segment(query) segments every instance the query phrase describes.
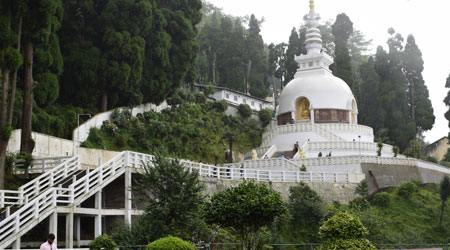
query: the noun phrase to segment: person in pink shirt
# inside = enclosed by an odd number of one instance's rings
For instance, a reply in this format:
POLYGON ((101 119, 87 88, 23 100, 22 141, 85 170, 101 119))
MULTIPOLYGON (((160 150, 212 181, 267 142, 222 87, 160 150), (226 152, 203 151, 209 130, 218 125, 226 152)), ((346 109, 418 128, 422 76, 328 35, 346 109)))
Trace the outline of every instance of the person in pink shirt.
POLYGON ((47 241, 42 244, 41 243, 40 250, 57 250, 57 247, 55 242, 54 244, 55 236, 55 235, 51 233, 48 236, 47 241))

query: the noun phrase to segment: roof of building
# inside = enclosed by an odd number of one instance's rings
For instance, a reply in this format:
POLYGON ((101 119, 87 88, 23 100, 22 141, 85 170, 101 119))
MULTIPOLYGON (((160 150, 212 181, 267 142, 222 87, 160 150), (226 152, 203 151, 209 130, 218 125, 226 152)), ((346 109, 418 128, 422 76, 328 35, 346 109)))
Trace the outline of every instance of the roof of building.
MULTIPOLYGON (((260 101, 271 104, 273 104, 272 102, 265 100, 264 99, 253 96, 250 95, 245 93, 234 90, 225 87, 217 86, 213 86, 217 89, 215 90, 224 90, 228 91, 241 95, 254 99, 260 101)), ((199 84, 195 84, 195 87, 199 87, 201 88, 205 87, 205 85, 199 84)))

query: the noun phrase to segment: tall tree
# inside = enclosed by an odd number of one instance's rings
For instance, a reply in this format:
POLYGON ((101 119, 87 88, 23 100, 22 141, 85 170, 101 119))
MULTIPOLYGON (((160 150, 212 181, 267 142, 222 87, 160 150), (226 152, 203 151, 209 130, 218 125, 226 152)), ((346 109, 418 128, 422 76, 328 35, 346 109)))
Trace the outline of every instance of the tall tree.
POLYGON ((384 122, 385 112, 382 107, 379 94, 379 83, 380 79, 375 69, 375 63, 372 57, 370 57, 368 62, 360 66, 361 86, 361 94, 359 102, 359 123, 372 127, 376 133, 380 129, 384 127, 384 122))
POLYGON ((434 124, 435 118, 427 87, 422 75, 423 67, 424 62, 422 58, 422 54, 415 41, 413 35, 409 35, 405 47, 403 55, 403 63, 405 76, 406 76, 408 92, 408 101, 411 119, 416 122, 416 133, 420 133, 425 130, 430 130, 434 124))
POLYGON ((249 22, 249 27, 247 31, 246 49, 248 58, 247 61, 247 73, 246 75, 247 85, 249 85, 249 90, 250 94, 257 97, 264 98, 267 96, 268 91, 266 79, 267 79, 268 66, 268 62, 266 53, 264 47, 264 43, 262 38, 260 34, 260 23, 252 13, 249 22))
MULTIPOLYGON (((449 90, 446 97, 445 97, 443 101, 444 101, 445 105, 449 108, 445 114, 444 113, 446 119, 449 121, 449 127, 450 129, 450 90, 449 90)), ((450 88, 450 74, 446 80, 445 88, 450 88)), ((449 131, 448 137, 450 140, 450 133, 449 131)))
POLYGON ((353 84, 354 80, 350 56, 348 46, 348 41, 350 37, 353 32, 353 24, 347 15, 342 13, 337 16, 335 23, 332 26, 332 33, 335 39, 335 56, 334 63, 330 67, 332 70, 334 75, 340 78, 346 82, 353 91, 353 84))
POLYGON ((303 45, 302 40, 301 42, 300 36, 295 28, 291 29, 291 34, 289 38, 289 41, 286 53, 286 60, 285 64, 286 74, 284 81, 284 85, 285 85, 294 78, 295 73, 296 73, 299 66, 295 60, 295 56, 299 56, 302 51, 303 45))
POLYGON ((23 99, 22 112, 21 151, 30 154, 32 153, 35 143, 31 137, 32 125, 33 93, 33 89, 36 85, 33 76, 33 59, 35 49, 49 44, 50 39, 60 26, 60 22, 62 18, 63 8, 61 0, 34 1, 30 0, 25 2, 23 18, 23 31, 24 53, 23 99), (38 22, 35 20, 41 20, 38 22))
MULTIPOLYGON (((10 72, 12 72, 15 77, 17 75, 17 71, 22 63, 22 57, 19 51, 20 45, 18 45, 18 38, 21 34, 17 35, 12 27, 21 27, 18 23, 20 19, 19 16, 21 1, 2 1, 0 4, 0 68, 2 77, 0 106, 0 189, 4 189, 6 151, 12 128, 11 127, 11 121, 8 116, 9 112, 8 104, 14 106, 14 100, 11 95, 8 102, 8 93, 10 82, 10 72)), ((15 92, 15 86, 12 86, 12 91, 15 92)))
POLYGON ((378 47, 376 55, 375 69, 380 77, 380 83, 378 88, 382 105, 386 115, 384 127, 387 131, 388 137, 403 150, 408 146, 410 141, 415 137, 415 123, 410 119, 408 107, 406 79, 403 72, 402 61, 403 37, 391 28, 389 32, 391 36, 388 41, 389 53, 388 53, 380 46, 378 47))

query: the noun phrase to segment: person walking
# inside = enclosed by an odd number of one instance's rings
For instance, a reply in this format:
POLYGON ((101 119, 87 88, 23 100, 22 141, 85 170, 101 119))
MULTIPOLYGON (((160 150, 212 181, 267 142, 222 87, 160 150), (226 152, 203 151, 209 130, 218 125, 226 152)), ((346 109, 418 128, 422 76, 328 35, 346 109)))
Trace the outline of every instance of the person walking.
POLYGON ((57 247, 55 242, 54 244, 55 236, 53 233, 50 233, 47 238, 47 241, 42 244, 41 243, 40 250, 57 250, 57 247))

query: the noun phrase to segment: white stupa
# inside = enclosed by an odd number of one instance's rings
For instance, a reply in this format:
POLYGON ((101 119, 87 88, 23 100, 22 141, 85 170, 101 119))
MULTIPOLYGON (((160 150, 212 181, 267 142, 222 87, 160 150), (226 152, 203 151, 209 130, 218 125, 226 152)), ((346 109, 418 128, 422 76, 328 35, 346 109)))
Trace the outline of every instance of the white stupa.
MULTIPOLYGON (((323 50, 321 35, 318 28, 320 15, 314 11, 314 1, 310 0, 310 12, 303 17, 307 27, 305 46, 307 51, 306 55, 301 55, 295 58, 299 66, 293 80, 286 85, 279 98, 279 105, 276 111, 276 120, 272 124, 269 130, 263 134, 263 141, 261 147, 256 150, 259 158, 273 158, 285 154, 288 158, 294 156, 288 152, 292 150, 297 142, 301 150, 295 156, 304 158, 315 157, 321 152, 323 156, 331 154, 331 156, 358 155, 377 155, 377 146, 374 142, 373 129, 366 126, 358 125, 358 112, 356 100, 349 86, 341 79, 333 75, 329 68, 334 59, 323 50)), ((383 156, 392 156, 392 146, 386 145, 383 149, 383 156)))

